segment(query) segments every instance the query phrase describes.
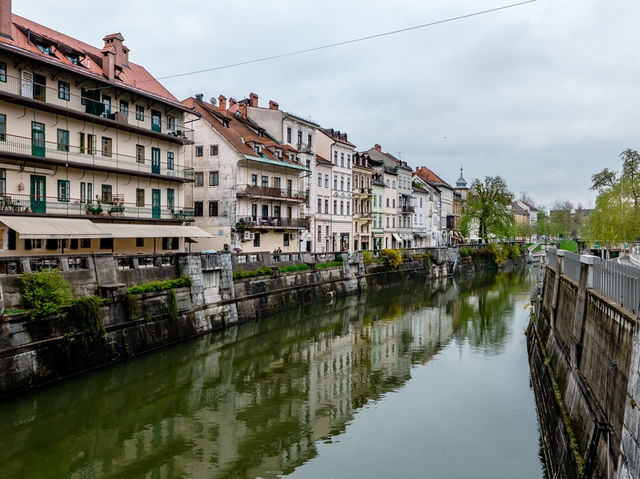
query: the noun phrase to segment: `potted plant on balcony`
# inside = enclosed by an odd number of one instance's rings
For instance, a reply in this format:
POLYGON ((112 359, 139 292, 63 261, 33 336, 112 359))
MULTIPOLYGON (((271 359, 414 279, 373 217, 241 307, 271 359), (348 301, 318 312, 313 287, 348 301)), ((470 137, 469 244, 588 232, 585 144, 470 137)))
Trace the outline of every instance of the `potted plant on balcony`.
POLYGON ((87 214, 92 215, 98 215, 102 213, 103 211, 101 204, 101 201, 100 201, 98 196, 96 196, 96 202, 88 202, 86 206, 86 210, 87 214))

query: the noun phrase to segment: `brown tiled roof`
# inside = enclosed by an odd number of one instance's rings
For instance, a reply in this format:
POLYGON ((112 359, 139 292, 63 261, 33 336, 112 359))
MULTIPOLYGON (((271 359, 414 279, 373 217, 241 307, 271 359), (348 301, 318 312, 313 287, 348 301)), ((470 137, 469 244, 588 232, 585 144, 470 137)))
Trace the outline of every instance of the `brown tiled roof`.
POLYGON ((413 186, 413 191, 415 191, 421 193, 428 194, 428 191, 425 189, 421 187, 419 187, 413 186))
MULTIPOLYGON (((279 144, 267 138, 257 137, 252 129, 246 124, 246 120, 237 117, 227 111, 222 111, 217 107, 209 103, 196 101, 193 97, 184 99, 182 103, 186 106, 202 116, 211 126, 241 154, 252 156, 256 156, 255 150, 245 142, 253 141, 270 146, 275 146, 284 150, 286 149, 284 145, 279 144), (230 127, 225 127, 222 123, 223 118, 228 121, 230 127)), ((282 158, 277 158, 273 152, 266 148, 262 149, 263 156, 270 160, 283 163, 283 166, 294 165, 298 167, 303 166, 298 163, 292 162, 287 155, 283 155, 282 158)))
POLYGON ((321 128, 322 132, 323 132, 328 136, 334 140, 352 147, 355 148, 355 145, 348 141, 346 133, 341 133, 333 129, 321 128))
POLYGON ((316 155, 316 159, 317 163, 320 163, 328 165, 333 165, 332 162, 317 154, 316 155))
POLYGON ((431 170, 425 166, 421 166, 416 169, 415 174, 428 184, 438 185, 442 185, 451 188, 449 184, 443 180, 431 170))
MULTIPOLYGON (((11 39, 0 36, 0 45, 7 50, 25 54, 29 56, 36 57, 47 63, 51 63, 90 77, 94 77, 106 83, 110 83, 105 76, 102 66, 103 53, 100 49, 34 22, 14 14, 12 18, 11 39), (55 45, 51 55, 41 52, 33 41, 30 42, 26 32, 31 32, 55 45), (64 54, 55 46, 59 44, 74 51, 82 57, 86 56, 87 60, 81 61, 82 65, 76 65, 69 61, 64 54)), ((176 104, 176 106, 181 107, 180 102, 165 88, 143 67, 129 61, 128 66, 121 69, 117 68, 114 84, 144 92, 176 104)))

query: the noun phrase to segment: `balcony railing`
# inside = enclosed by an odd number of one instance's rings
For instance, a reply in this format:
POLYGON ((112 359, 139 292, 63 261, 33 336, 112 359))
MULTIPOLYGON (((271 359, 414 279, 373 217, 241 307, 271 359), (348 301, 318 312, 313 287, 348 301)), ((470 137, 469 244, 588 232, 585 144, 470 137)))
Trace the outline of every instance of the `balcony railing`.
POLYGON ((413 206, 404 205, 403 207, 402 205, 402 213, 414 213, 415 211, 415 207, 413 206))
POLYGON ((369 220, 373 218, 373 213, 371 212, 354 212, 353 214, 354 218, 359 219, 369 219, 369 220))
POLYGON ((303 191, 288 189, 283 189, 275 187, 260 186, 243 184, 237 186, 237 196, 268 198, 278 199, 286 201, 303 202, 307 200, 307 192, 303 191))
POLYGON ((125 203, 123 195, 113 195, 109 198, 90 201, 77 198, 62 199, 55 197, 24 194, 8 194, 0 196, 0 214, 11 213, 25 214, 36 213, 51 215, 80 215, 120 217, 127 219, 137 218, 144 219, 171 219, 194 220, 194 210, 180 207, 170 207, 166 205, 148 206, 139 206, 134 203, 125 203))
POLYGON ((372 189, 370 188, 357 188, 357 187, 353 190, 355 194, 360 195, 371 195, 372 193, 372 189))
POLYGON ((59 90, 57 83, 52 87, 10 75, 6 75, 6 81, 0 82, 0 92, 4 92, 25 98, 41 101, 55 106, 77 111, 81 113, 86 113, 106 119, 110 119, 122 124, 129 125, 193 141, 193 130, 180 125, 177 119, 169 121, 167 117, 142 114, 136 113, 136 104, 132 99, 129 103, 128 110, 120 109, 119 101, 115 99, 113 105, 106 104, 101 99, 101 94, 106 90, 87 90, 85 97, 69 90, 63 91, 59 90))
POLYGON ((303 228, 309 228, 309 218, 298 218, 266 217, 250 217, 240 217, 236 223, 236 228, 241 229, 264 229, 303 228))
MULTIPOLYGON (((83 147, 64 144, 8 134, 0 135, 0 152, 14 153, 35 156, 68 162, 82 163, 78 167, 90 169, 94 167, 116 168, 128 174, 133 173, 157 174, 165 176, 188 179, 193 179, 193 170, 181 166, 175 163, 171 165, 159 158, 155 159, 141 158, 139 162, 137 157, 114 152, 114 145, 111 146, 111 150, 98 150, 97 145, 93 145, 92 150, 87 146, 83 147)), ((145 155, 150 152, 151 148, 145 148, 145 155)), ((96 136, 96 140, 102 137, 96 136)))

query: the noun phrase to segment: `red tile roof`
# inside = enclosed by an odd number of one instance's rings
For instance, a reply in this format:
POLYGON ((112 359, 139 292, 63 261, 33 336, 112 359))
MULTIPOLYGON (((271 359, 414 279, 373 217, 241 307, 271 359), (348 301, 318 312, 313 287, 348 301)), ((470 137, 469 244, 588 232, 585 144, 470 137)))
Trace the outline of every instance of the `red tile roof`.
MULTIPOLYGON (((100 49, 34 22, 14 14, 12 18, 11 39, 0 36, 0 46, 7 50, 36 57, 45 62, 60 66, 83 75, 96 78, 106 83, 110 83, 105 76, 102 66, 103 53, 100 49), (41 52, 33 41, 29 41, 28 32, 52 43, 54 47, 51 55, 41 52), (59 44, 64 48, 74 50, 81 58, 81 65, 75 65, 55 46, 59 44)), ((181 107, 180 102, 165 88, 143 67, 128 61, 128 67, 116 70, 117 77, 113 83, 117 85, 147 93, 164 100, 174 103, 176 107, 181 107)))
POLYGON ((333 129, 321 128, 324 133, 335 141, 339 142, 352 147, 355 148, 355 145, 348 141, 346 133, 342 133, 333 129))
POLYGON ((316 159, 317 163, 319 163, 329 165, 333 165, 332 162, 317 154, 316 155, 316 159))
POLYGON ((424 166, 422 166, 416 169, 415 174, 428 184, 442 185, 451 188, 449 184, 443 180, 431 170, 424 166))

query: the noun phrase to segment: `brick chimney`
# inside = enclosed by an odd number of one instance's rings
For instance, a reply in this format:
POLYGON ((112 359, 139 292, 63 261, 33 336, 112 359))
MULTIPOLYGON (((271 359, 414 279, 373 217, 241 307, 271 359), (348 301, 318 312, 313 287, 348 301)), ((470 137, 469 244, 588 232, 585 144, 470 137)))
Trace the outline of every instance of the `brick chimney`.
POLYGON ((374 147, 377 151, 381 152, 381 145, 377 144, 375 144, 374 147))
POLYGON ((110 81, 114 81, 115 69, 115 59, 116 55, 114 47, 106 47, 102 49, 103 61, 103 65, 102 65, 104 76, 110 81))
POLYGON ((229 100, 229 108, 230 108, 235 105, 237 104, 237 102, 232 96, 229 100))
POLYGON ((226 110, 226 97, 222 95, 220 95, 218 99, 219 103, 219 109, 221 112, 225 112, 226 110))
POLYGON ((258 106, 258 95, 252 92, 251 92, 249 96, 249 106, 252 107, 257 108, 258 106))
POLYGON ((239 104, 239 109, 241 113, 243 119, 246 119, 247 117, 247 104, 243 102, 239 104))
POLYGON ((0 0, 0 36, 7 38, 12 39, 11 35, 12 25, 12 4, 11 0, 0 0))
POLYGON ((272 100, 270 100, 269 103, 269 109, 274 110, 278 110, 279 108, 279 104, 276 102, 272 100))
POLYGON ((114 33, 116 34, 111 34, 104 37, 105 45, 103 50, 110 47, 113 47, 115 52, 115 65, 119 67, 128 67, 128 54, 130 50, 125 46, 123 45, 124 37, 119 33, 114 33))

